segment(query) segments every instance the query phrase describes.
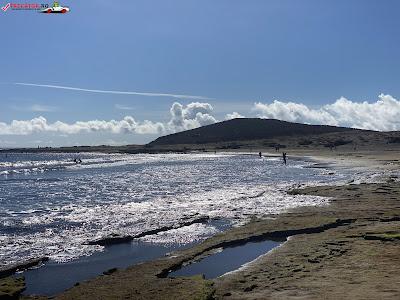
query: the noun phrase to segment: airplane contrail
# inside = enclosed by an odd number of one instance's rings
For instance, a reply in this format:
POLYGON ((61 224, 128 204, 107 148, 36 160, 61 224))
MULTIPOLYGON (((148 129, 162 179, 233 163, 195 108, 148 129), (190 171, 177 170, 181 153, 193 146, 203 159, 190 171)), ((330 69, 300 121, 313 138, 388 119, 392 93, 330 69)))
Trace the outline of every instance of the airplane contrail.
POLYGON ((135 95, 155 97, 161 97, 184 98, 189 99, 206 100, 212 100, 213 98, 206 97, 202 96, 186 95, 177 94, 163 93, 141 92, 129 91, 102 90, 73 87, 65 86, 52 85, 42 84, 29 83, 17 82, 18 83, 12 83, 16 85, 27 86, 42 87, 47 88, 60 89, 78 91, 96 93, 114 94, 127 95, 135 95))

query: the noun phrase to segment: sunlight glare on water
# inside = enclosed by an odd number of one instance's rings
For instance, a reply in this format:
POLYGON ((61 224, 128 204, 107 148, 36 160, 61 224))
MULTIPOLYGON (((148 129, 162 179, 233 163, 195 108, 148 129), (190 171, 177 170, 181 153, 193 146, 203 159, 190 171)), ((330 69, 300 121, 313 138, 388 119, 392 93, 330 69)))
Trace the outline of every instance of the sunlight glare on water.
MULTIPOLYGON (((32 257, 49 256, 52 260, 63 262, 102 250, 102 246, 88 245, 89 241, 114 234, 133 235, 149 230, 193 220, 202 216, 208 216, 213 219, 222 218, 235 226, 249 220, 251 216, 262 216, 281 212, 300 205, 318 205, 326 203, 327 199, 307 196, 289 196, 284 192, 291 186, 299 184, 312 184, 343 179, 345 175, 336 172, 335 176, 325 176, 322 170, 303 167, 307 162, 293 161, 286 167, 278 158, 261 159, 256 155, 244 155, 224 153, 218 154, 140 154, 136 155, 87 153, 78 155, 84 163, 76 165, 73 160, 78 154, 16 154, 0 155, 0 266, 32 257)), ((188 243, 206 238, 220 230, 210 223, 192 225, 141 238, 153 243, 188 243)))

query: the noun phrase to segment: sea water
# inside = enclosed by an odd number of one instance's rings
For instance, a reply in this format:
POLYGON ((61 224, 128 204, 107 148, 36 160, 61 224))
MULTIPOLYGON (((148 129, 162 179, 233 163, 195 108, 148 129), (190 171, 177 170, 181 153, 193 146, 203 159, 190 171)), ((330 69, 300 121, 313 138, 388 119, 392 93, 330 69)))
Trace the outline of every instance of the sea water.
MULTIPOLYGON (((347 179, 350 175, 337 171, 332 174, 323 169, 305 168, 312 163, 289 158, 288 165, 284 165, 280 158, 259 158, 257 154, 210 153, 172 154, 100 154, 96 153, 74 154, 45 153, 41 154, 2 154, 0 156, 0 267, 31 258, 47 256, 52 263, 69 262, 104 251, 104 247, 97 245, 89 245, 88 242, 115 234, 122 235, 134 235, 153 229, 180 224, 206 216, 213 220, 222 220, 234 227, 247 222, 254 216, 261 217, 282 212, 297 206, 325 205, 328 199, 318 197, 286 194, 288 188, 306 184, 318 184, 347 179), (74 158, 82 159, 82 164, 75 164, 74 158)), ((212 221, 207 223, 197 223, 143 237, 139 242, 161 246, 190 244, 204 239, 223 230, 212 221)))

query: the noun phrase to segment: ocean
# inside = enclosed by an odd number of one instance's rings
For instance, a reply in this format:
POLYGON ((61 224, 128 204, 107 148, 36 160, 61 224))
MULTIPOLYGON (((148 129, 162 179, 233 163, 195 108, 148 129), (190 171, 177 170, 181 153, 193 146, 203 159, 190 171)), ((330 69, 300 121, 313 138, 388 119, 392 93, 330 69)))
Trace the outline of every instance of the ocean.
POLYGON ((219 221, 234 227, 249 221, 253 216, 262 217, 283 212, 298 206, 326 205, 329 199, 313 196, 289 195, 285 192, 290 188, 304 185, 323 184, 348 180, 350 175, 344 172, 309 167, 314 162, 289 158, 286 167, 280 158, 259 158, 256 153, 238 154, 232 153, 148 154, 101 154, 97 153, 65 154, 50 153, 30 154, 0 154, 0 267, 31 258, 47 256, 52 264, 71 262, 104 251, 104 246, 88 244, 92 241, 113 235, 132 235, 167 226, 176 226, 176 228, 140 238, 139 242, 157 246, 188 245, 202 240, 225 229, 219 221), (203 217, 209 217, 210 221, 183 226, 179 225, 203 217), (73 159, 82 159, 82 164, 76 164, 73 159))

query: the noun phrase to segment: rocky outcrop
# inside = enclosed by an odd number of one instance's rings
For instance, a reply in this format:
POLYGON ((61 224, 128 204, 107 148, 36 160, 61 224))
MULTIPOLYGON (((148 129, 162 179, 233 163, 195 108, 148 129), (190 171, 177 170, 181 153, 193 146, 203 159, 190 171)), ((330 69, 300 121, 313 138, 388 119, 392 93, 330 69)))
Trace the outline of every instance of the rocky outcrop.
POLYGON ((104 246, 123 243, 129 242, 135 239, 141 238, 147 236, 156 234, 174 229, 192 225, 198 223, 204 223, 209 221, 208 215, 203 217, 197 218, 189 221, 169 226, 165 226, 140 233, 136 235, 131 235, 123 236, 115 235, 103 238, 98 240, 91 241, 87 244, 92 245, 99 245, 104 246))
POLYGON ((40 257, 42 258, 37 258, 13 264, 0 268, 0 278, 6 277, 11 275, 18 271, 21 271, 38 265, 47 261, 48 261, 48 257, 40 257))

